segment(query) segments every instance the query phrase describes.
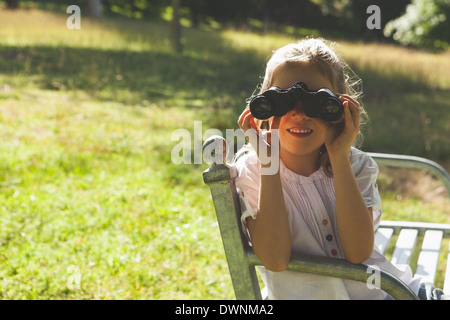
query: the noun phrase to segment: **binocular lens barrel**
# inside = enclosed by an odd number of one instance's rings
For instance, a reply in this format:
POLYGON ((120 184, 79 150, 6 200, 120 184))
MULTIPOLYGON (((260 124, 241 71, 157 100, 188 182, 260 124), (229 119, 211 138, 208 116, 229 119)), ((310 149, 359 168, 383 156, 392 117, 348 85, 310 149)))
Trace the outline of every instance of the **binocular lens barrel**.
POLYGON ((336 98, 331 98, 326 99, 321 102, 320 109, 320 113, 319 117, 326 121, 332 122, 335 121, 339 120, 342 116, 343 112, 343 107, 341 101, 336 98))
POLYGON ((273 105, 271 101, 264 96, 262 95, 258 95, 251 100, 250 106, 250 110, 253 116, 258 119, 263 120, 265 120, 273 116, 273 105))
POLYGON ((302 102, 304 111, 308 117, 315 118, 320 118, 331 123, 338 120, 343 116, 343 107, 342 103, 334 94, 330 89, 323 88, 318 91, 308 91, 307 86, 301 82, 296 82, 291 89, 284 90, 274 87, 252 98, 249 105, 252 114, 256 119, 265 120, 273 116, 282 116, 292 109, 297 100, 302 102))

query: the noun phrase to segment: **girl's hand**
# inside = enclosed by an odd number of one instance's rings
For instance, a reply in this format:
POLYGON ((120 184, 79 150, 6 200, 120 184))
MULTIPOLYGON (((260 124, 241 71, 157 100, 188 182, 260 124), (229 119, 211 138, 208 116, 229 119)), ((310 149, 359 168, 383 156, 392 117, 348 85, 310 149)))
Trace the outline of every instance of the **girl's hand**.
MULTIPOLYGON (((265 155, 258 150, 263 141, 267 150, 260 150, 271 154, 272 150, 272 146, 276 146, 276 135, 272 136, 273 130, 279 129, 280 117, 273 117, 271 123, 271 130, 263 132, 256 124, 254 119, 248 106, 240 116, 238 122, 240 127, 250 139, 250 142, 256 151, 261 163, 258 208, 258 213, 256 219, 248 218, 246 220, 250 236, 252 240, 252 246, 256 255, 267 269, 273 271, 281 271, 285 269, 289 262, 291 254, 291 236, 288 216, 284 199, 279 167, 279 161, 274 161, 274 171, 268 174, 263 173, 263 169, 267 168, 272 171, 272 165, 268 165, 264 163, 264 159, 265 155), (267 137, 263 137, 266 133, 267 137)), ((279 160, 274 153, 274 160, 279 160)))
POLYGON ((248 105, 240 116, 238 120, 238 124, 241 129, 246 133, 246 136, 249 136, 247 130, 255 130, 257 139, 250 139, 250 143, 256 151, 259 158, 259 145, 261 141, 265 144, 267 152, 267 156, 270 157, 271 155, 271 147, 272 129, 278 129, 279 127, 281 117, 273 117, 271 123, 271 130, 263 132, 256 124, 254 116, 251 113, 248 105), (267 137, 263 138, 263 136, 264 135, 267 137))
POLYGON ((347 95, 342 95, 338 98, 343 102, 344 110, 343 118, 341 121, 333 123, 328 123, 324 121, 321 121, 321 125, 326 126, 325 144, 330 157, 339 156, 343 156, 347 157, 350 149, 359 131, 360 114, 359 107, 359 103, 347 95))

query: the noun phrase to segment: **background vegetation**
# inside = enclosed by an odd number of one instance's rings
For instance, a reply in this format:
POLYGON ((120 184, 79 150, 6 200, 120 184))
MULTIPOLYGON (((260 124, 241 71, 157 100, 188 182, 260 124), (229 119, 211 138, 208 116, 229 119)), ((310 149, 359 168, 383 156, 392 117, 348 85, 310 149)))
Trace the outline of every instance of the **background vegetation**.
MULTIPOLYGON (((174 165, 169 154, 176 143, 170 139, 174 129, 186 128, 193 134, 193 122, 201 120, 204 128, 237 128, 236 119, 263 74, 263 67, 272 50, 306 35, 325 35, 321 30, 282 26, 263 35, 260 30, 244 31, 231 28, 212 28, 213 22, 195 28, 185 24, 183 31, 183 54, 173 54, 169 40, 169 23, 161 19, 133 19, 115 16, 92 20, 82 15, 82 30, 66 29, 67 15, 64 8, 58 13, 33 9, 11 11, 0 8, 0 133, 0 298, 5 299, 226 299, 234 297, 208 188, 202 182, 202 172, 207 165, 174 165), (74 276, 81 276, 79 288, 72 286, 74 276)), ((364 150, 427 156, 449 168, 450 51, 431 52, 376 42, 366 43, 351 37, 347 39, 338 36, 339 48, 346 60, 364 81, 364 103, 372 119, 365 127, 364 150)), ((385 219, 450 222, 448 203, 440 184, 428 176, 409 172, 388 171, 379 176, 385 219)))
MULTIPOLYGON (((317 31, 326 36, 341 37, 344 33, 346 38, 352 37, 357 39, 396 42, 412 46, 437 50, 446 50, 450 42, 450 35, 448 24, 450 17, 450 2, 446 0, 303 0, 286 0, 282 2, 275 0, 249 0, 245 1, 233 0, 224 1, 188 0, 72 0, 70 5, 79 5, 85 13, 91 16, 119 16, 154 21, 172 14, 170 10, 174 8, 177 13, 176 21, 180 20, 183 25, 196 28, 205 26, 209 28, 230 27, 256 31, 263 33, 278 31, 295 34, 298 28, 311 33, 317 31), (368 7, 374 5, 381 9, 380 29, 367 29, 367 21, 368 7)), ((6 0, 7 5, 12 8, 29 6, 63 12, 69 4, 67 1, 50 0, 42 0, 38 2, 20 0, 6 0)))

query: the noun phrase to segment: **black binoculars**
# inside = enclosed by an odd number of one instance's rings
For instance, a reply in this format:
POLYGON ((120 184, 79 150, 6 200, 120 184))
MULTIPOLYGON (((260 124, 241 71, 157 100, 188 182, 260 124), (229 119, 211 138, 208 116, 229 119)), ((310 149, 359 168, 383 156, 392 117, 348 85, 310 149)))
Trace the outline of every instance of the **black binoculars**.
POLYGON ((343 116, 343 104, 335 94, 329 88, 323 88, 317 91, 309 91, 306 84, 302 82, 296 82, 291 88, 284 90, 278 87, 271 87, 266 91, 252 98, 249 105, 252 114, 256 119, 265 120, 273 116, 283 116, 294 107, 297 101, 301 101, 303 106, 303 110, 308 117, 315 118, 320 118, 331 123, 338 120, 343 116))

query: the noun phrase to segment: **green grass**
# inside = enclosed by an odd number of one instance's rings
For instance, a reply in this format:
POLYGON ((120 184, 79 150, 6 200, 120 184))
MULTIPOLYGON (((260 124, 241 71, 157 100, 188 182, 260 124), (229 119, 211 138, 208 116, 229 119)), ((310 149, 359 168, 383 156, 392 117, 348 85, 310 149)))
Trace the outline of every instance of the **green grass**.
POLYGON ((81 101, 53 93, 43 94, 38 99, 24 103, 12 102, 22 113, 6 119, 7 123, 20 123, 20 127, 12 124, 8 142, 1 145, 3 158, 1 193, 2 212, 1 219, 1 276, 6 283, 1 292, 3 298, 23 298, 31 299, 64 298, 111 299, 209 297, 223 294, 221 285, 226 279, 226 264, 214 265, 224 257, 218 245, 220 241, 210 204, 204 200, 208 192, 202 188, 201 174, 192 174, 192 169, 186 166, 172 166, 166 156, 171 150, 170 132, 179 126, 189 126, 182 118, 190 119, 195 116, 191 110, 176 109, 176 123, 170 121, 170 109, 146 108, 113 103, 81 101), (65 270, 72 265, 80 268, 82 279, 82 290, 69 291, 65 283, 71 274, 65 270))
MULTIPOLYGON (((270 35, 263 37, 252 33, 184 29, 184 55, 173 55, 168 44, 168 24, 125 20, 92 21, 82 17, 82 30, 66 30, 67 15, 34 11, 0 11, 0 177, 0 299, 228 299, 234 297, 209 190, 203 183, 201 174, 207 165, 174 165, 169 154, 176 143, 170 139, 174 129, 187 128, 192 134, 194 121, 203 120, 203 128, 237 128, 236 121, 247 97, 251 95, 263 73, 263 65, 272 50, 293 40, 288 36, 270 35), (69 286, 75 270, 79 270, 81 281, 79 289, 69 286)), ((365 149, 429 156, 445 164, 450 154, 448 140, 449 76, 448 53, 434 54, 415 52, 409 65, 403 58, 393 73, 391 68, 377 68, 366 61, 366 44, 343 42, 342 52, 367 81, 366 106, 373 119, 366 128, 365 149), (384 101, 376 91, 389 93, 389 101, 384 101), (425 61, 422 67, 417 67, 419 61, 425 61)), ((440 222, 450 222, 447 203, 427 203, 412 197, 398 198, 383 176, 379 184, 388 190, 382 194, 386 219, 429 219, 440 222)), ((374 60, 379 62, 392 56, 411 51, 386 45, 379 47, 374 60)))

